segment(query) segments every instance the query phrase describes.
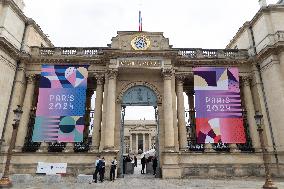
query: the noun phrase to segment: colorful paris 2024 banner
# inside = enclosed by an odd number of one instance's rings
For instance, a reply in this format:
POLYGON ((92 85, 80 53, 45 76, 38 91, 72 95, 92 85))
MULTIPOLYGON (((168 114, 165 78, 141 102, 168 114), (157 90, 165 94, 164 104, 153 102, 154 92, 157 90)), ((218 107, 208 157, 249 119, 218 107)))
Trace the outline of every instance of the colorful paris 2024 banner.
POLYGON ((239 83, 239 75, 238 68, 205 67, 194 68, 194 84, 195 96, 196 118, 196 124, 197 142, 200 143, 245 143, 246 140, 243 123, 241 103, 239 83))
POLYGON ((48 142, 79 142, 83 141, 84 119, 85 111, 86 89, 87 88, 88 66, 62 65, 43 65, 41 75, 39 90, 39 94, 37 106, 35 123, 32 140, 35 142, 40 142, 44 141, 48 142))

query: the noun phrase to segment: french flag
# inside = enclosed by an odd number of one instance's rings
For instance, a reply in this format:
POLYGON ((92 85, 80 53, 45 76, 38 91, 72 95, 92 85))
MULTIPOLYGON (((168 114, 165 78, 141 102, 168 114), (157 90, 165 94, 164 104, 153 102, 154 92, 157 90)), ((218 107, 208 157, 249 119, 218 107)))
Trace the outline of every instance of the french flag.
POLYGON ((141 33, 142 29, 142 20, 141 11, 139 11, 139 30, 141 33))

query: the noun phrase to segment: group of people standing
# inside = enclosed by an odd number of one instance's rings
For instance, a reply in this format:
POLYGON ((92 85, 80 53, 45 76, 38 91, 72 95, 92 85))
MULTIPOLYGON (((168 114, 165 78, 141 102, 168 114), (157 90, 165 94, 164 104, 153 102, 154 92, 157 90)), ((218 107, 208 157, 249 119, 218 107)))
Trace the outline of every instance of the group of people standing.
POLYGON ((144 170, 147 162, 151 162, 152 160, 153 175, 156 175, 156 170, 158 165, 158 161, 156 156, 151 157, 151 155, 147 160, 144 154, 143 158, 141 158, 141 163, 142 167, 141 174, 145 174, 145 171, 144 170))
MULTIPOLYGON (((95 171, 93 175, 93 182, 97 183, 98 179, 98 173, 99 175, 99 181, 102 182, 104 181, 105 169, 106 164, 105 159, 103 156, 101 159, 98 155, 95 164, 95 171)), ((141 159, 141 163, 142 167, 141 174, 145 174, 145 170, 146 164, 152 161, 153 175, 156 175, 156 170, 158 165, 158 161, 156 156, 151 156, 146 159, 145 154, 141 159)), ((117 161, 115 156, 111 162, 110 169, 110 180, 113 181, 115 180, 115 173, 117 166, 117 161)), ((134 167, 137 167, 137 159, 135 155, 133 159, 128 155, 127 157, 124 157, 123 162, 123 172, 125 175, 125 166, 126 162, 132 162, 134 159, 134 167)))
MULTIPOLYGON (((102 182, 104 181, 105 167, 106 165, 104 157, 100 158, 100 156, 97 156, 97 158, 95 164, 95 171, 93 175, 93 182, 97 183, 97 176, 99 173, 99 178, 100 182, 102 182)), ((117 161, 115 156, 111 162, 110 176, 110 180, 113 181, 115 180, 115 172, 117 165, 117 161)))

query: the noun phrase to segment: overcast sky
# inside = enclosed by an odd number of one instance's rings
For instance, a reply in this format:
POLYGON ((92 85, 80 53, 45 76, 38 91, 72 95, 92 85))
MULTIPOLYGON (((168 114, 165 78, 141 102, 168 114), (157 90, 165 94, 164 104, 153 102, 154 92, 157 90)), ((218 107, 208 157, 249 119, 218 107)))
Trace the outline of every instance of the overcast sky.
MULTIPOLYGON (((164 36, 170 39, 170 44, 176 47, 201 48, 225 48, 225 47, 245 21, 250 21, 259 9, 258 0, 25 0, 26 6, 24 11, 27 16, 32 18, 40 25, 44 32, 49 35, 51 40, 55 46, 78 46, 103 47, 110 43, 112 37, 116 36, 117 31, 138 31, 138 11, 142 10, 143 26, 143 30, 147 31, 164 32, 164 36)), ((151 106, 145 112, 145 108, 135 109, 127 106, 126 119, 154 119, 154 110, 151 106)), ((279 0, 267 0, 268 4, 276 3, 279 0)))
MULTIPOLYGON (((170 44, 176 47, 224 48, 244 22, 250 20, 259 9, 258 0, 25 0, 26 5, 25 10, 26 15, 34 19, 41 27, 45 33, 49 35, 52 42, 57 46, 105 46, 111 42, 111 38, 116 35, 116 31, 138 31, 138 14, 139 8, 142 12, 143 24, 143 30, 148 31, 164 32, 164 35, 170 39, 170 44)), ((278 0, 267 0, 268 3, 274 3, 278 0)))

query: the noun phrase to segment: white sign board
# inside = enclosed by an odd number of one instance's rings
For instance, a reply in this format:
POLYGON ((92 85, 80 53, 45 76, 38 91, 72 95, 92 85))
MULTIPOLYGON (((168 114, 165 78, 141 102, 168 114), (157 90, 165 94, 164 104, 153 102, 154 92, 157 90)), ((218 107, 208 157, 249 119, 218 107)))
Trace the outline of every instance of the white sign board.
POLYGON ((67 165, 67 163, 50 163, 42 162, 38 162, 37 170, 36 173, 45 173, 46 175, 59 174, 66 173, 67 165))

